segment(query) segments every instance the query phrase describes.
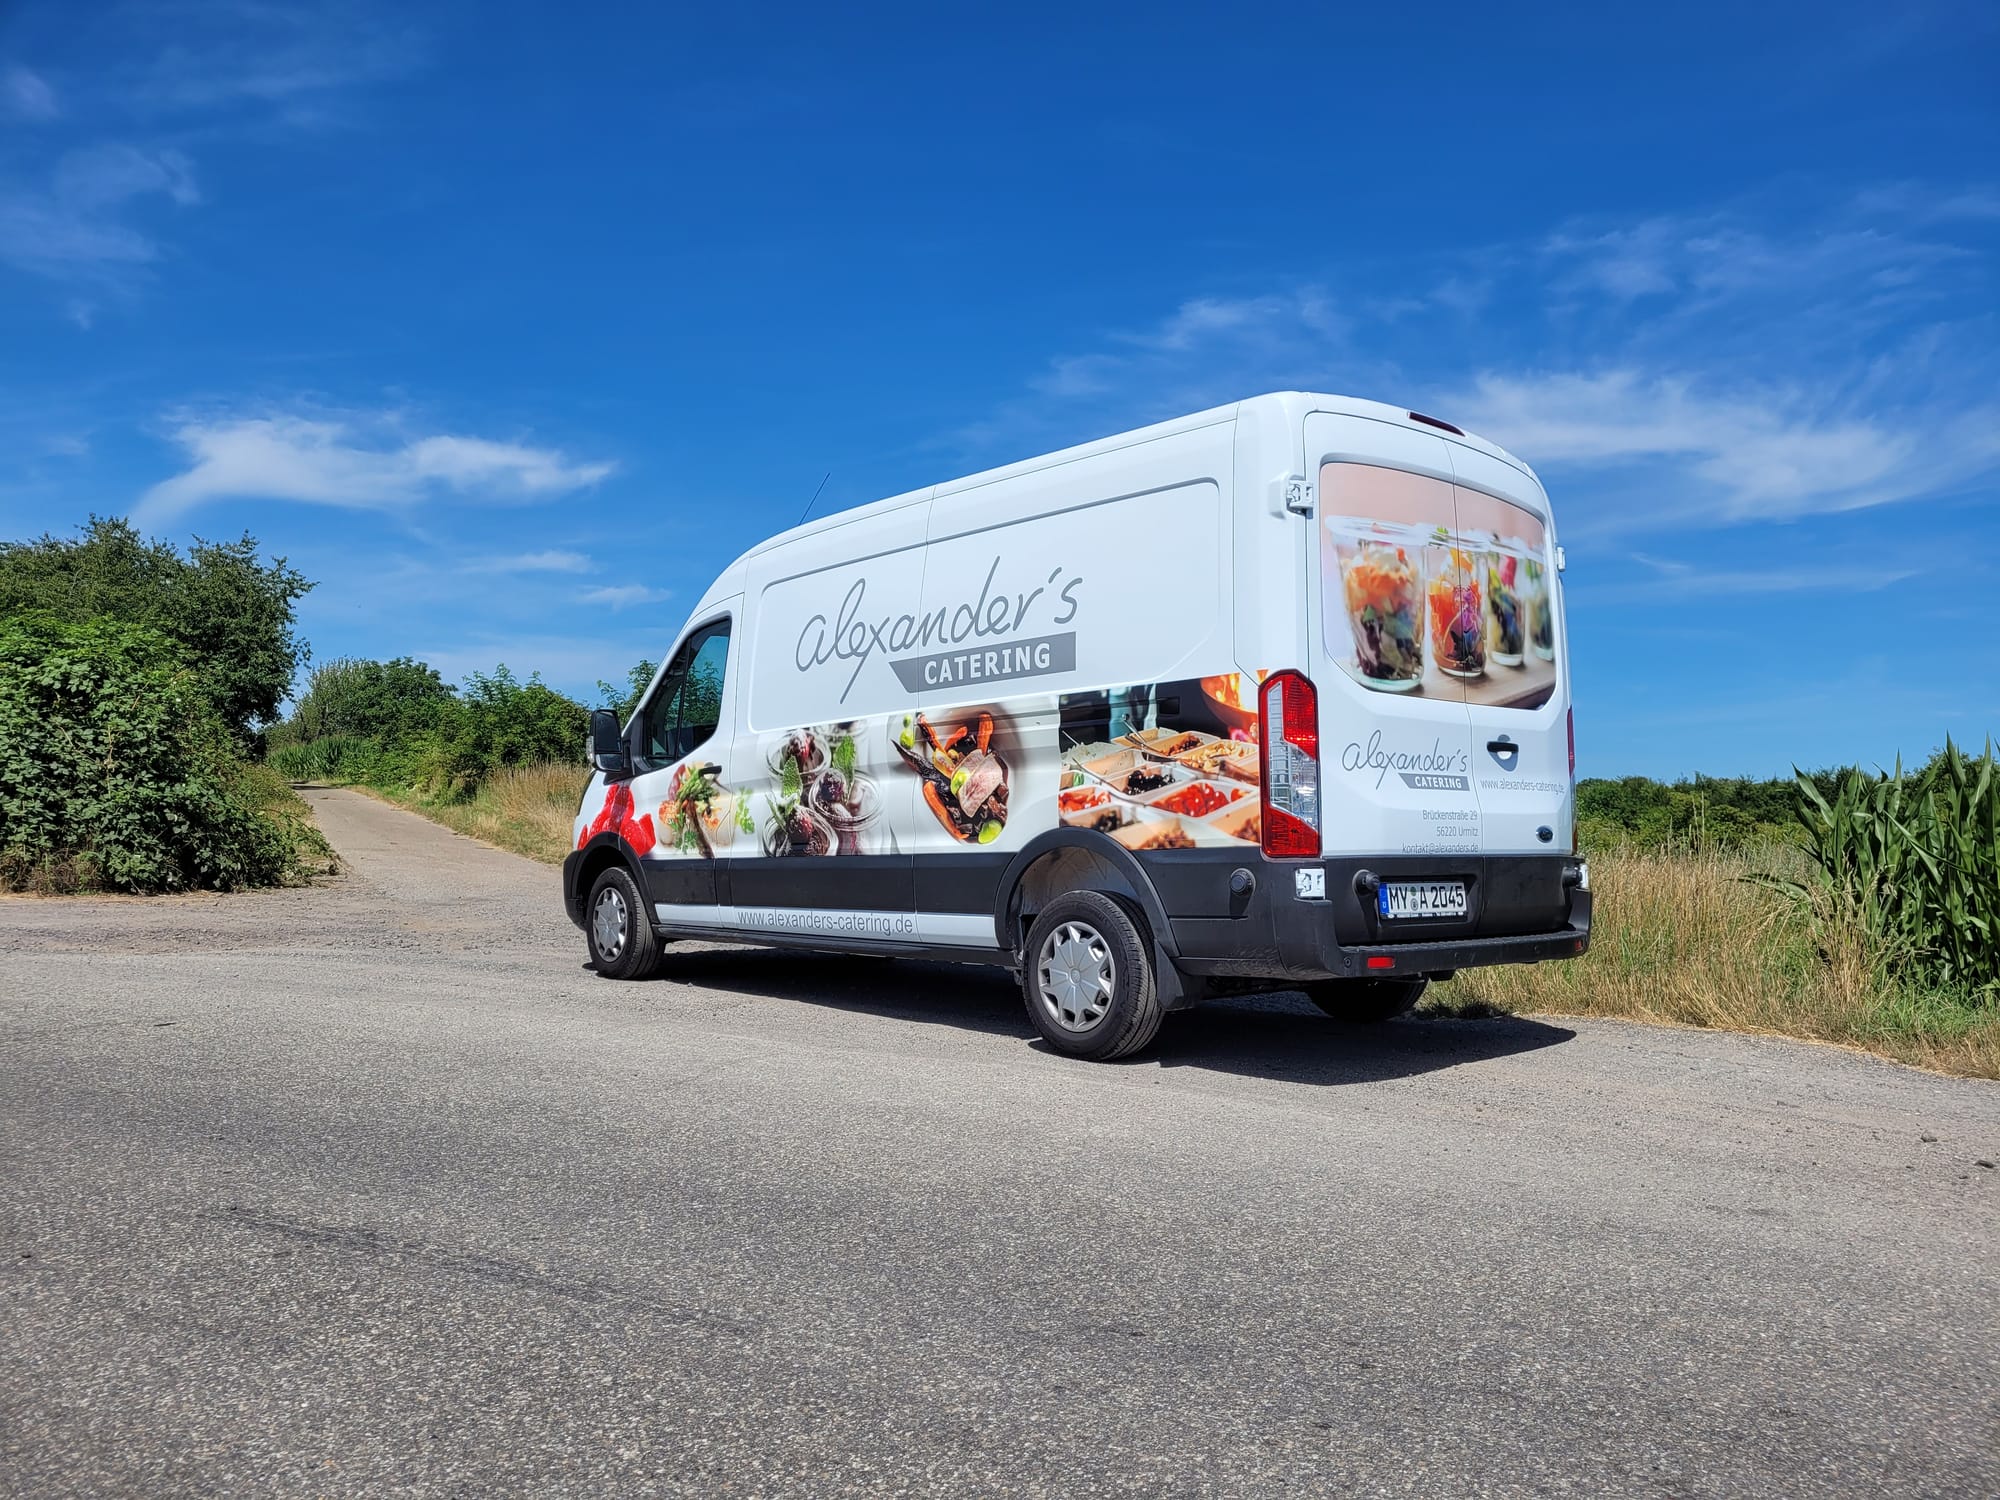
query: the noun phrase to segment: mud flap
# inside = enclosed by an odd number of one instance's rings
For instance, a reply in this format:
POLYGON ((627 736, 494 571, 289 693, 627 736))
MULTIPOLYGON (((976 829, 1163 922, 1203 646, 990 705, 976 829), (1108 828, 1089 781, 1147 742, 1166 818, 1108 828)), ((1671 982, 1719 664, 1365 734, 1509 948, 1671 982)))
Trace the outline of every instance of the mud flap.
POLYGON ((1162 1010, 1171 1011, 1191 1007, 1205 997, 1205 987, 1198 976, 1184 974, 1162 944, 1155 940, 1153 944, 1156 995, 1162 1010))

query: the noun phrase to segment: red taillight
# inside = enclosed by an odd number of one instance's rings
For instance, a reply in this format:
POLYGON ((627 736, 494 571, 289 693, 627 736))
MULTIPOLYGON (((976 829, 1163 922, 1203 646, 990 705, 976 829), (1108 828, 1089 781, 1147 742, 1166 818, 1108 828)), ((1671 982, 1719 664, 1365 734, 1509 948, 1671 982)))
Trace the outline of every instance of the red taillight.
POLYGON ((1311 681, 1295 670, 1274 673, 1259 686, 1260 787, 1263 854, 1273 858, 1313 858, 1320 853, 1319 776, 1317 696, 1311 681))
POLYGON ((1568 750, 1568 763, 1570 778, 1574 782, 1576 762, 1573 706, 1566 711, 1566 727, 1568 750))

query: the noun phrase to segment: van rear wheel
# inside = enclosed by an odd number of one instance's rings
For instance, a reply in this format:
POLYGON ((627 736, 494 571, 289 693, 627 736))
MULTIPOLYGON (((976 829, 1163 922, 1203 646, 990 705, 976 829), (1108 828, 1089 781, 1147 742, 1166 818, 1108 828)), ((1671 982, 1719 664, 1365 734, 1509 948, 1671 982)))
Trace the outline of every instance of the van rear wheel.
POLYGON ((586 909, 586 935, 593 966, 602 977, 625 980, 648 979, 658 967, 662 949, 639 889, 631 874, 621 866, 612 866, 601 873, 593 884, 586 909))
POLYGON ((1335 979, 1321 981, 1303 986, 1303 992, 1312 1003, 1334 1019, 1356 1024, 1380 1024, 1412 1009, 1426 990, 1429 978, 1419 976, 1412 978, 1382 979, 1335 979))
POLYGON ((1022 972, 1024 999, 1030 1019, 1049 1046, 1069 1055, 1097 1061, 1129 1056, 1153 1042, 1162 1018, 1152 965, 1150 940, 1141 920, 1122 902, 1101 892, 1085 890, 1061 894, 1041 910, 1029 931, 1022 972))

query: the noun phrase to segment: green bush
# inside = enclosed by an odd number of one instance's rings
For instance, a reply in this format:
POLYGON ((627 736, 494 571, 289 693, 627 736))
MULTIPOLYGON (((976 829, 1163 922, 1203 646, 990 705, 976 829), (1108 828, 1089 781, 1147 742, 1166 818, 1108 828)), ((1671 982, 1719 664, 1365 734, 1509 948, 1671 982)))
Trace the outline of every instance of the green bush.
POLYGON ((316 667, 286 727, 301 742, 343 736, 390 742, 416 738, 435 726, 455 695, 436 670, 409 657, 383 662, 342 658, 316 667))
MULTIPOLYGON (((1794 779, 1760 779, 1699 776, 1670 784, 1635 776, 1615 779, 1585 779, 1577 785, 1577 814, 1580 843, 1585 850, 1690 848, 1732 850, 1796 838, 1795 808, 1798 795, 1794 779)), ((1838 772, 1806 773, 1815 786, 1831 788, 1838 772)))
POLYGON ((271 813, 272 788, 246 763, 206 681, 188 666, 180 647, 160 631, 106 619, 71 622, 40 612, 0 623, 0 885, 70 890, 95 886, 140 893, 289 882, 329 855, 324 843, 302 820, 271 813))
POLYGON ((502 664, 491 674, 470 673, 460 696, 446 705, 434 726, 415 743, 417 776, 426 792, 452 800, 471 795, 490 772, 500 767, 534 763, 582 761, 588 733, 588 709, 542 684, 537 674, 522 683, 502 664))
POLYGON ((243 744, 254 743, 258 726, 274 718, 308 652, 292 630, 294 602, 313 586, 281 558, 264 564, 251 537, 225 543, 197 541, 185 556, 169 543, 147 541, 126 521, 92 517, 79 539, 65 540, 46 535, 30 542, 0 542, 0 620, 41 612, 72 623, 103 619, 146 627, 177 643, 219 716, 243 744))
POLYGON ((622 724, 630 720, 636 709, 657 668, 657 664, 649 659, 642 659, 628 670, 626 685, 621 688, 603 680, 598 679, 599 706, 613 710, 622 724))

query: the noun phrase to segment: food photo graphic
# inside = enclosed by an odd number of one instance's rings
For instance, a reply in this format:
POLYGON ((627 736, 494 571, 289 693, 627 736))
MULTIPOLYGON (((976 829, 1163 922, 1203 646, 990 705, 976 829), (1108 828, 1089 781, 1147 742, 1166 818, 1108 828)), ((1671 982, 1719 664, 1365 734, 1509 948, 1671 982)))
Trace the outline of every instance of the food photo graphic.
POLYGON ((956 843, 990 845, 1001 837, 1007 822, 1011 769, 995 730, 1011 738, 1012 722, 992 708, 983 706, 931 714, 916 712, 904 715, 894 746, 905 766, 920 778, 924 808, 956 843))
POLYGON ((1355 463, 1327 463, 1320 476, 1323 607, 1326 646, 1350 678, 1369 689, 1495 706, 1534 708, 1548 701, 1556 687, 1554 576, 1547 559, 1547 529, 1539 518, 1511 502, 1425 476, 1355 463))
POLYGON ((862 721, 793 730, 774 739, 767 749, 767 760, 776 791, 766 799, 763 853, 774 857, 846 855, 892 851, 893 835, 882 817, 883 797, 873 777, 865 773, 861 739, 870 726, 862 721))
POLYGON ((1259 748, 1255 738, 1255 680, 1241 674, 1220 675, 1061 696, 1058 814, 1063 825, 1100 831, 1134 852, 1257 843, 1261 837, 1258 791, 1260 772, 1259 748))

